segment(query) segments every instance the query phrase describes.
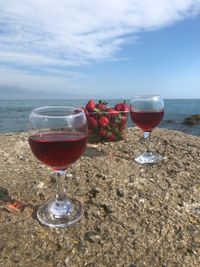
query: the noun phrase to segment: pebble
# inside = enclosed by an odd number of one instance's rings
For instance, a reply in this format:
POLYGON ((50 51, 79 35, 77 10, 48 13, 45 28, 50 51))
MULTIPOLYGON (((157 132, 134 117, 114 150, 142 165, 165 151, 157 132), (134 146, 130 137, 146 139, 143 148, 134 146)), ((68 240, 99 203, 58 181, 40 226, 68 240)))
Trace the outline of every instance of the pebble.
POLYGON ((21 155, 20 154, 19 159, 24 161, 25 160, 25 156, 21 155))
POLYGON ((44 187, 45 183, 44 182, 40 182, 37 186, 37 188, 42 189, 44 187))
POLYGON ((89 191, 90 195, 92 198, 96 198, 97 195, 100 191, 100 189, 95 187, 96 188, 93 188, 89 191))
POLYGON ((65 266, 65 267, 69 267, 70 265, 69 257, 66 257, 64 262, 65 266))
POLYGON ((45 195, 44 194, 40 192, 39 195, 40 200, 43 200, 41 201, 45 200, 45 195))
POLYGON ((102 207, 103 207, 104 211, 108 214, 113 213, 112 207, 110 205, 104 204, 99 205, 102 207))
POLYGON ((131 175, 130 177, 129 175, 129 181, 130 183, 134 183, 135 179, 135 177, 131 175))
POLYGON ((100 179, 105 180, 106 178, 106 176, 105 175, 101 173, 97 173, 96 176, 98 178, 102 178, 100 179))
POLYGON ((90 242, 91 243, 97 243, 99 241, 100 237, 97 232, 93 231, 89 231, 85 233, 84 238, 85 240, 90 242))
POLYGON ((124 196, 124 192, 123 189, 119 188, 116 190, 117 196, 122 197, 124 196))
POLYGON ((50 179, 50 180, 52 184, 56 184, 56 179, 55 175, 52 175, 50 179))
POLYGON ((68 178, 72 178, 74 176, 70 173, 67 173, 66 176, 68 178))

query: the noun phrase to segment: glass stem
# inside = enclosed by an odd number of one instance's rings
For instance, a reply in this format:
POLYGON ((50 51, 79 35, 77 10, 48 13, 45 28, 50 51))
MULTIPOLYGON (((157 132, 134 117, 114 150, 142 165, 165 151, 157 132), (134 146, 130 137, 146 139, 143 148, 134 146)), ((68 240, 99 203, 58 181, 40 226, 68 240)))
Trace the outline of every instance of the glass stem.
POLYGON ((66 196, 65 185, 64 180, 65 182, 65 175, 66 171, 64 170, 59 170, 61 171, 56 171, 57 180, 57 184, 56 199, 59 203, 60 202, 66 201, 66 196))
POLYGON ((150 153, 150 140, 151 132, 144 132, 143 134, 145 141, 146 145, 145 143, 145 151, 146 153, 150 153))

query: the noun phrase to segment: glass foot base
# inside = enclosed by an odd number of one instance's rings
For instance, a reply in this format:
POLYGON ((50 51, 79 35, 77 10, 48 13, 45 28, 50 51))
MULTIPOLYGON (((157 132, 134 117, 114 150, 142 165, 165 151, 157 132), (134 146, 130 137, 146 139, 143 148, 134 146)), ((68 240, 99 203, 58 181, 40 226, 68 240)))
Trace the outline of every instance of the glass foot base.
POLYGON ((76 200, 67 200, 60 202, 56 199, 52 199, 47 201, 40 206, 37 211, 37 217, 40 222, 44 225, 51 227, 60 227, 60 228, 69 226, 75 223, 81 218, 83 214, 83 210, 80 202, 76 200))
POLYGON ((135 157, 135 161, 139 164, 154 164, 158 163, 164 159, 161 155, 157 154, 153 154, 152 152, 144 152, 143 154, 136 158, 135 157))

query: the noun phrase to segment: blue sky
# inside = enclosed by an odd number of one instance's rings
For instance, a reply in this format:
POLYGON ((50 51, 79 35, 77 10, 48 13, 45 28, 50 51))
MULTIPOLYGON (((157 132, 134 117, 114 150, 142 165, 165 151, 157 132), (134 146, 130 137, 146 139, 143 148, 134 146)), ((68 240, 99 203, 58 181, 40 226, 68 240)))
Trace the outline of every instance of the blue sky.
POLYGON ((130 98, 135 95, 142 94, 160 94, 165 98, 200 98, 200 0, 94 0, 83 1, 79 0, 60 0, 56 1, 50 0, 0 0, 0 98, 86 98, 130 98))

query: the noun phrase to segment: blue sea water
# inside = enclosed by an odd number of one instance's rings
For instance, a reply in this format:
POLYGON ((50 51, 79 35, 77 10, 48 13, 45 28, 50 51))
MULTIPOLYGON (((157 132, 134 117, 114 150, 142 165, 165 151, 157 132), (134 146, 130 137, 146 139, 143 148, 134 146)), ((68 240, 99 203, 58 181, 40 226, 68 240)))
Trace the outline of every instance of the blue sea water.
MULTIPOLYGON (((9 132, 20 132, 27 131, 28 119, 31 110, 35 108, 40 106, 51 105, 67 105, 80 107, 86 104, 87 100, 0 100, 0 132, 4 133, 9 132)), ((159 127, 177 130, 194 135, 200 136, 200 126, 187 126, 182 123, 185 118, 193 114, 200 114, 200 99, 173 99, 165 100, 165 113, 164 118, 162 122, 159 127)), ((119 100, 107 100, 110 107, 121 101, 119 100)), ((134 125, 129 118, 128 125, 130 127, 134 125)), ((129 103, 129 100, 126 101, 129 103)))

